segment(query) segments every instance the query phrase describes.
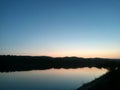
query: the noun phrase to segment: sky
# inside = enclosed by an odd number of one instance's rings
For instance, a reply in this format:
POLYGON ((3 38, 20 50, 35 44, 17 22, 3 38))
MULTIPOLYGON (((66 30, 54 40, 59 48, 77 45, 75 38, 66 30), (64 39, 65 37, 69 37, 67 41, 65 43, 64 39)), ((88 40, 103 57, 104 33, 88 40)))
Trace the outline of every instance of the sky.
POLYGON ((84 57, 88 58, 91 57, 114 58, 120 58, 120 0, 0 0, 0 55, 29 55, 36 56, 41 55, 57 57, 72 56, 84 57))

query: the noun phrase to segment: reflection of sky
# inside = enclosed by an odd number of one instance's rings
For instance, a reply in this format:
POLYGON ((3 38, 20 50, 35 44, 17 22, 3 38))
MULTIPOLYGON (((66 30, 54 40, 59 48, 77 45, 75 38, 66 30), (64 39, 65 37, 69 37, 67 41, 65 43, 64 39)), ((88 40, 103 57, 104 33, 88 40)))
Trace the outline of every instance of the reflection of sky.
POLYGON ((120 58, 120 54, 119 56, 120 50, 120 34, 119 36, 120 30, 120 0, 58 0, 4 0, 0 0, 0 13, 1 11, 0 18, 0 54, 6 54, 29 55, 39 55, 62 56, 70 56, 97 57, 101 57, 120 58))
POLYGON ((100 76, 106 72, 108 71, 104 69, 90 68, 92 69, 86 68, 80 68, 78 69, 58 69, 42 70, 32 71, 16 72, 4 73, 0 73, 0 89, 5 90, 58 90, 56 89, 63 90, 71 90, 71 89, 73 90, 79 87, 84 83, 88 82, 95 79, 96 78, 100 76))

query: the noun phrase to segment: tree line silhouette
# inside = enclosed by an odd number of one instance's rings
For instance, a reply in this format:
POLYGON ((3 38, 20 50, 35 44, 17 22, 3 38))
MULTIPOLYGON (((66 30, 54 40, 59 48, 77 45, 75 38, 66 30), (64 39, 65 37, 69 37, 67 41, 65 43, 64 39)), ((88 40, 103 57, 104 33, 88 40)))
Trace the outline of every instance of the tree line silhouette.
POLYGON ((110 70, 114 69, 118 67, 120 67, 120 59, 115 59, 99 58, 87 58, 71 57, 57 57, 55 58, 47 56, 16 56, 4 55, 0 55, 0 72, 6 72, 15 71, 19 71, 36 70, 41 70, 55 68, 57 69, 62 68, 68 69, 70 68, 74 68, 89 67, 106 68, 110 70))

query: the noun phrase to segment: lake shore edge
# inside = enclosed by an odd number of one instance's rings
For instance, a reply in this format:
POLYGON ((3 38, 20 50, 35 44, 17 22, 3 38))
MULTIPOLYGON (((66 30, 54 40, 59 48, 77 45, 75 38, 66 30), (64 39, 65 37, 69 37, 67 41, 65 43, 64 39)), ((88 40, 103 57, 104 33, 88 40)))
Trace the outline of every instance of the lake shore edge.
POLYGON ((88 83, 87 83, 80 87, 75 90, 120 90, 120 67, 116 67, 115 69, 110 71, 98 78, 88 83))

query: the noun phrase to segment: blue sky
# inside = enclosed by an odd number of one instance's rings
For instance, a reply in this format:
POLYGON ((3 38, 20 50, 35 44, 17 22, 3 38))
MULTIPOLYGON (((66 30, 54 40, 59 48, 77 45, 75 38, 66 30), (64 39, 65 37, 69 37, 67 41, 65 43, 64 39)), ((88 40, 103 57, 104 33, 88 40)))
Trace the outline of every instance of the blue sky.
POLYGON ((0 50, 0 54, 23 55, 37 55, 60 56, 69 56, 90 57, 101 57, 116 58, 120 58, 120 0, 0 0, 0 50))

